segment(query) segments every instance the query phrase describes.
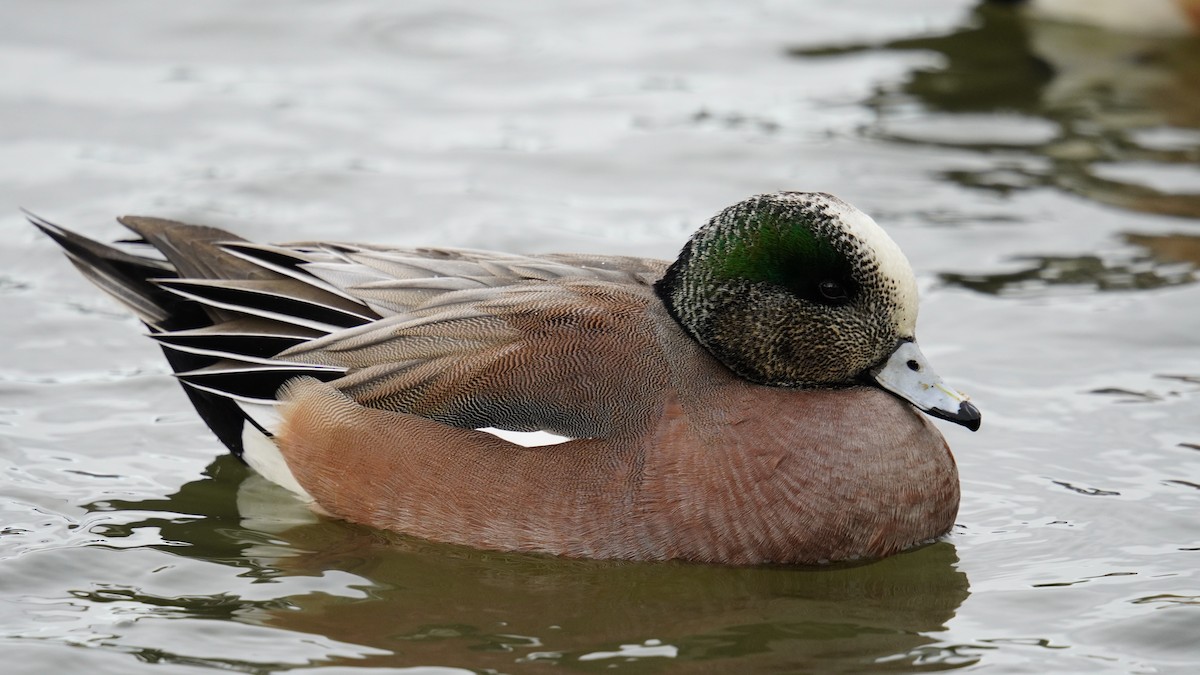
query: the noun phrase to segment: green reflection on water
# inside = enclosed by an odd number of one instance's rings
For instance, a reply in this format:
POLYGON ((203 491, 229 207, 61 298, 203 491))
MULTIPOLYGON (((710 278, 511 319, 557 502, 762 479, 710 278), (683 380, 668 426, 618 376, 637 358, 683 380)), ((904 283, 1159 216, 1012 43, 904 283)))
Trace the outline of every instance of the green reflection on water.
POLYGON ((1126 242, 1145 252, 1111 261, 1096 255, 1064 256, 1022 256, 1014 260, 1023 266, 1015 271, 985 274, 942 273, 938 277, 945 283, 992 295, 1041 295, 1050 292, 1054 287, 1063 286, 1090 291, 1117 291, 1146 290, 1195 283, 1196 277, 1195 268, 1200 265, 1200 236, 1183 234, 1151 235, 1129 233, 1123 236, 1126 242))
MULTIPOLYGON (((962 646, 941 646, 936 637, 969 594, 967 577, 955 568, 957 557, 953 546, 944 542, 870 564, 818 569, 774 567, 738 568, 671 563, 657 564, 588 561, 480 551, 431 543, 310 515, 281 490, 267 487, 229 456, 212 463, 204 479, 189 483, 164 500, 108 501, 91 509, 130 513, 132 520, 105 533, 117 539, 139 528, 157 528, 163 541, 157 550, 217 564, 248 568, 245 575, 268 583, 292 577, 326 577, 330 590, 251 601, 232 595, 155 597, 131 587, 96 589, 72 594, 88 603, 137 602, 153 613, 268 626, 370 648, 360 659, 334 655, 318 665, 373 667, 431 664, 510 671, 518 664, 552 665, 584 671, 677 672, 775 672, 779 671, 857 672, 867 667, 896 671, 939 670, 976 661, 962 646)), ((222 662, 213 667, 251 671, 269 664, 222 662)), ((170 661, 172 655, 159 649, 154 658, 170 661)))
POLYGON ((864 103, 876 112, 876 121, 864 131, 868 136, 889 142, 944 147, 989 154, 996 159, 988 168, 947 170, 941 177, 968 188, 1005 194, 1017 190, 1051 187, 1128 210, 1200 218, 1200 137, 1193 132, 1200 128, 1200 40, 1126 35, 1080 26, 1026 20, 1012 7, 981 2, 963 26, 947 34, 873 44, 789 49, 788 54, 799 59, 831 58, 869 51, 920 51, 941 56, 938 64, 916 68, 898 83, 883 86, 864 103), (1162 178, 1147 174, 1131 180, 1126 174, 1142 173, 1141 162, 1162 168, 1195 169, 1196 184, 1180 189, 1158 185, 1162 178), (1002 116, 1017 135, 996 134, 996 116, 1002 116), (1132 171, 1120 172, 1123 178, 1105 175, 1107 167, 1132 165, 1132 171), (948 138, 943 128, 948 121, 966 125, 948 138))

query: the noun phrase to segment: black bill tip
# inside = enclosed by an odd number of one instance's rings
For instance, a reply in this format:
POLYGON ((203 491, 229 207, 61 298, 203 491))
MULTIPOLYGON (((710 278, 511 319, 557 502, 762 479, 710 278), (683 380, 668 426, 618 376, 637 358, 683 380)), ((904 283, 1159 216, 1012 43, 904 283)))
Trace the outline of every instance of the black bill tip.
POLYGON ((973 404, 967 401, 963 401, 956 412, 951 413, 935 407, 927 412, 933 416, 962 425, 972 431, 977 431, 981 425, 981 414, 978 408, 973 404))

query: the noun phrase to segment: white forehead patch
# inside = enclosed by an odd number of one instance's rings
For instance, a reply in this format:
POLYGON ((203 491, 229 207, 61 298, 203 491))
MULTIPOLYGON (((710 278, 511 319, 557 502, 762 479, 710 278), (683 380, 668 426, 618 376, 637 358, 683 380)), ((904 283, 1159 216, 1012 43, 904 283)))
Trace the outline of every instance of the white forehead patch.
POLYGON ((822 193, 811 194, 814 201, 825 205, 829 214, 840 219, 846 231, 864 243, 879 265, 881 275, 895 282, 897 307, 894 319, 902 335, 908 337, 914 337, 918 306, 918 297, 916 280, 909 262, 899 247, 871 217, 853 206, 834 196, 822 193))

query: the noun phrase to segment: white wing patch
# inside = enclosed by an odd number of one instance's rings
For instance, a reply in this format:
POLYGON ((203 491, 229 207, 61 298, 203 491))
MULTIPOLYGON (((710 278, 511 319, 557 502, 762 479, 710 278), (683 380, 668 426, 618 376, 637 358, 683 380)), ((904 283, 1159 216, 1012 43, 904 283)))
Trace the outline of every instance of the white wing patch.
POLYGON ((488 433, 511 443, 525 447, 540 447, 561 444, 575 439, 550 433, 545 431, 520 432, 488 427, 475 430, 488 433))

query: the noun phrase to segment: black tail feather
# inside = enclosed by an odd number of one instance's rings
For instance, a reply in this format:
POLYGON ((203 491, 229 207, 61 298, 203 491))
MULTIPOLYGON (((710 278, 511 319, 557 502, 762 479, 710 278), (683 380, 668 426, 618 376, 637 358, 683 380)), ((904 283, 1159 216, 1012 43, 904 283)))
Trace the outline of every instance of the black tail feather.
POLYGON ((201 418, 224 445, 238 458, 243 454, 242 434, 245 423, 255 423, 239 406, 237 398, 269 401, 278 387, 297 373, 332 380, 343 373, 325 367, 269 363, 270 358, 288 348, 341 327, 367 323, 374 314, 364 306, 354 307, 345 297, 307 286, 293 269, 285 274, 223 249, 247 241, 222 230, 154 218, 124 217, 119 220, 139 237, 130 241, 154 247, 166 260, 136 255, 74 233, 27 212, 28 220, 55 241, 86 278, 130 309, 150 330, 201 418), (283 285, 280 293, 253 292, 261 285, 283 285), (242 369, 225 367, 241 359, 248 366, 242 369), (314 312, 322 321, 305 321, 304 316, 314 312), (288 283, 295 285, 295 294, 288 294, 288 283))

